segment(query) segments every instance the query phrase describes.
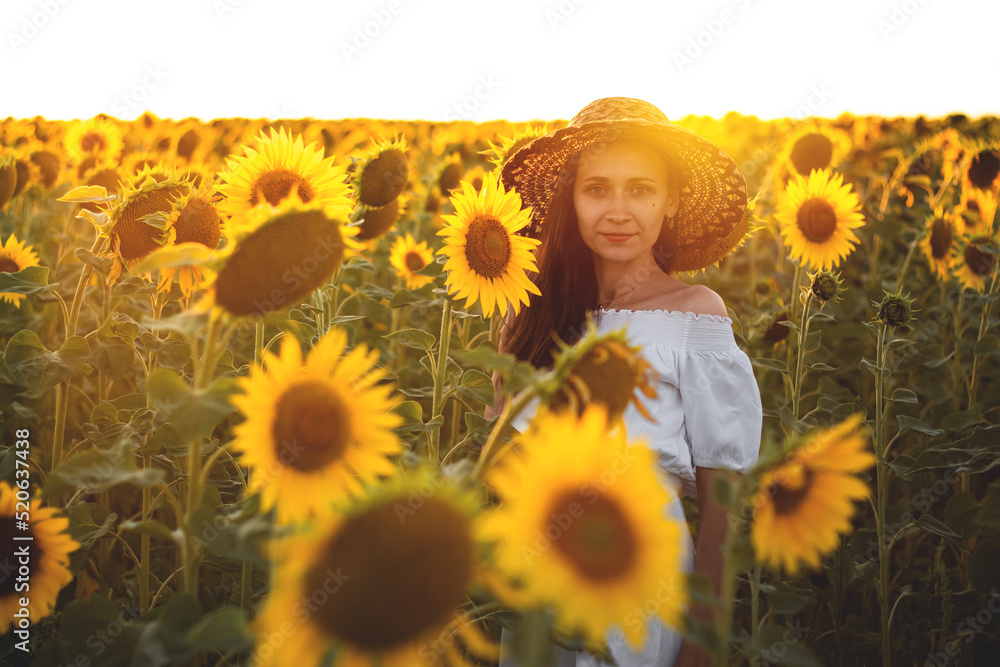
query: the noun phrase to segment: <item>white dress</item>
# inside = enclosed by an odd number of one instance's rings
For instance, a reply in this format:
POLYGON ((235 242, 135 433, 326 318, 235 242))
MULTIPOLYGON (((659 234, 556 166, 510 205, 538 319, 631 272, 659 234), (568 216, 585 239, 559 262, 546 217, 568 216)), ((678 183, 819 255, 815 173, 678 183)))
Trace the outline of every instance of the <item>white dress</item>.
MULTIPOLYGON (((626 328, 630 344, 641 346, 643 355, 658 374, 657 399, 640 398, 657 423, 648 420, 631 404, 622 416, 629 442, 642 435, 656 452, 660 468, 669 474, 662 479, 683 495, 696 496, 695 467, 720 468, 745 472, 757 459, 761 439, 762 409, 759 390, 748 356, 736 345, 730 317, 666 310, 599 310, 595 314, 599 332, 604 333, 626 328)), ((610 630, 604 638, 619 667, 671 667, 682 643, 682 635, 653 617, 648 621, 645 647, 638 653, 631 651, 620 631, 610 630)), ((556 667, 595 667, 607 664, 586 653, 571 652, 554 645, 556 667)), ((685 571, 690 572, 694 554, 678 494, 663 512, 680 520, 684 526, 682 551, 685 571)), ((523 432, 538 406, 532 403, 513 424, 523 432)), ((507 655, 500 662, 500 667, 517 667, 517 662, 507 655)), ((502 644, 510 639, 505 629, 502 644)))

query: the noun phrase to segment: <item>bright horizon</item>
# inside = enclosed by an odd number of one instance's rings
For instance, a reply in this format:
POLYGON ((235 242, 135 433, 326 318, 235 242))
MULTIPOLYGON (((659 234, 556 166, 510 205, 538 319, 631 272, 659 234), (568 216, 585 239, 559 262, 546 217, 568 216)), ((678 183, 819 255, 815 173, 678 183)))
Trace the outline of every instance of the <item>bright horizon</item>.
POLYGON ((974 117, 1000 114, 1000 98, 981 74, 995 70, 1000 58, 991 48, 993 27, 1000 19, 1000 3, 844 0, 835 7, 783 0, 722 0, 712 5, 665 4, 654 8, 635 0, 513 0, 500 6, 436 0, 367 0, 348 4, 294 1, 279 5, 261 0, 184 0, 149 12, 148 6, 123 0, 6 0, 0 14, 0 58, 6 77, 1 117, 89 118, 102 113, 129 120, 148 110, 162 118, 276 118, 511 121, 568 119, 594 98, 623 95, 649 100, 672 118, 694 115, 720 118, 731 111, 765 120, 812 115, 833 118, 844 112, 860 115, 940 117, 959 112, 974 117), (953 40, 962 43, 959 58, 944 58, 953 40))

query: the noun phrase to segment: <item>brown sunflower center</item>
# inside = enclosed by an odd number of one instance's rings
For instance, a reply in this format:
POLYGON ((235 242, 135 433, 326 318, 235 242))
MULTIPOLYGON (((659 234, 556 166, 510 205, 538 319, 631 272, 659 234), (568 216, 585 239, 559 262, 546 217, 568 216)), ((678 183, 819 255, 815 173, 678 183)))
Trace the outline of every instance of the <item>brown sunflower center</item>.
POLYGON ((120 241, 120 254, 123 259, 134 260, 142 258, 160 247, 155 239, 162 235, 161 230, 142 221, 143 217, 153 213, 170 211, 173 198, 183 195, 188 187, 177 185, 148 191, 133 197, 119 212, 113 228, 113 236, 120 241))
POLYGON ((418 253, 414 251, 408 251, 404 258, 404 264, 407 269, 412 272, 418 271, 424 268, 426 264, 422 256, 418 253))
POLYGON ((458 186, 461 179, 462 171, 461 166, 457 163, 450 163, 445 167, 440 176, 439 181, 439 186, 442 192, 446 197, 450 191, 458 186))
POLYGON ((331 276, 343 257, 345 245, 338 222, 329 220, 322 212, 313 210, 291 213, 272 219, 238 243, 216 278, 216 302, 233 315, 263 315, 299 303, 331 276))
POLYGON ((380 237, 391 229, 398 219, 399 213, 399 199, 394 199, 384 206, 376 208, 367 208, 356 238, 360 240, 368 240, 380 237))
POLYGON ((314 616, 316 624, 330 635, 365 650, 387 650, 415 640, 424 633, 445 624, 455 607, 463 602, 472 572, 474 546, 469 519, 449 502, 431 495, 418 509, 399 515, 398 508, 407 507, 407 500, 401 497, 384 501, 349 519, 326 546, 304 581, 306 592, 330 590, 332 580, 338 586, 314 616))
POLYGON ((968 244, 964 253, 964 257, 966 264, 973 273, 978 276, 983 276, 990 275, 996 266, 997 256, 981 251, 974 242, 968 244))
POLYGON ((272 431, 278 459, 285 465, 301 472, 313 472, 323 468, 343 456, 351 437, 350 412, 342 397, 330 387, 319 382, 312 381, 292 386, 278 399, 272 431))
POLYGON ((100 132, 88 132, 80 139, 80 147, 83 152, 87 153, 103 151, 107 144, 106 139, 100 132))
POLYGON ((293 187, 297 188, 298 197, 304 202, 310 201, 314 195, 314 191, 301 175, 291 170, 284 168, 278 168, 265 172, 256 180, 251 189, 250 205, 258 204, 260 193, 272 205, 276 205, 282 200, 289 195, 293 187))
POLYGON ((772 496, 775 514, 781 516, 794 514, 809 494, 815 473, 811 469, 798 466, 793 466, 786 469, 784 477, 776 480, 769 488, 769 492, 772 496))
POLYGON ((42 180, 45 187, 50 187, 55 184, 56 179, 58 178, 60 166, 59 160, 53 153, 46 151, 40 151, 32 154, 31 161, 37 165, 42 175, 42 180))
POLYGON ((15 261, 9 257, 5 256, 0 256, 0 273, 12 273, 20 271, 21 269, 15 261))
POLYGON ((512 248, 510 237, 506 228, 495 218, 488 216, 477 216, 469 225, 466 248, 466 258, 471 269, 481 276, 488 278, 496 278, 502 275, 506 269, 511 258, 512 248))
POLYGON ((408 167, 406 157, 402 150, 395 149, 387 149, 366 164, 361 174, 359 198, 362 203, 368 206, 380 207, 388 204, 399 196, 405 186, 408 176, 408 167))
POLYGON ((177 154, 189 160, 200 142, 200 135, 193 129, 189 129, 179 138, 177 146, 177 154))
POLYGON ((788 314, 783 312, 777 316, 773 322, 769 326, 763 335, 764 339, 775 344, 784 340, 789 336, 790 328, 780 324, 782 321, 788 321, 788 314))
POLYGON ((795 168, 801 174, 807 175, 814 169, 823 169, 829 165, 833 155, 833 145, 831 140, 825 135, 818 133, 812 133, 802 136, 793 146, 790 157, 795 168))
POLYGON ((944 219, 938 218, 933 221, 931 229, 930 244, 932 256, 937 260, 941 260, 945 259, 950 251, 953 239, 953 234, 951 226, 944 219))
POLYGON ((638 546, 636 537, 626 515, 617 501, 606 494, 601 494, 594 498, 592 493, 573 490, 558 496, 550 507, 550 522, 546 527, 546 536, 557 535, 553 541, 556 549, 583 576, 593 581, 603 582, 620 577, 630 571, 638 556, 638 546))
POLYGON ((995 151, 983 151, 974 156, 969 167, 968 174, 970 182, 979 189, 988 189, 1000 173, 1000 157, 995 151))
POLYGON ((17 578, 22 574, 18 571, 23 564, 19 561, 22 556, 15 555, 18 545, 31 545, 28 550, 27 561, 28 578, 32 577, 38 568, 41 552, 41 546, 37 540, 14 541, 14 537, 35 537, 29 523, 29 530, 19 530, 16 525, 15 517, 0 517, 0 539, 8 546, 0 558, 0 601, 16 593, 17 578))
POLYGON ((822 243, 828 240, 836 230, 837 224, 836 212, 827 200, 819 198, 811 198, 803 203, 800 207, 797 214, 797 224, 807 240, 817 243, 822 243))
POLYGON ((639 359, 625 346, 615 342, 609 342, 596 346, 585 354, 578 364, 574 366, 567 384, 554 398, 552 402, 553 409, 559 409, 576 399, 576 409, 580 412, 591 402, 605 405, 612 420, 621 416, 632 399, 636 388, 639 359))
POLYGON ((187 203, 180 212, 175 223, 177 243, 190 242, 200 243, 211 249, 216 249, 221 236, 220 221, 218 213, 211 203, 201 198, 194 198, 187 203))

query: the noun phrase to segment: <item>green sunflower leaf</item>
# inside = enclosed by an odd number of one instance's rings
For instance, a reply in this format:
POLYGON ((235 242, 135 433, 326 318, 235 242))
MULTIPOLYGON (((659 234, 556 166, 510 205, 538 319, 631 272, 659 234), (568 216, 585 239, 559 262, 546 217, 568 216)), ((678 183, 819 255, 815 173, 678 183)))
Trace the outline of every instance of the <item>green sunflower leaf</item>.
POLYGON ((90 347, 86 340, 79 336, 70 336, 56 352, 51 352, 43 345, 33 330, 22 330, 13 335, 4 350, 3 361, 13 380, 17 383, 28 388, 28 395, 33 398, 42 395, 59 383, 72 377, 81 371, 90 352, 90 347))
POLYGON ((386 334, 383 338, 407 347, 428 351, 433 351, 437 342, 437 338, 431 333, 418 329, 412 328, 408 328, 386 334))

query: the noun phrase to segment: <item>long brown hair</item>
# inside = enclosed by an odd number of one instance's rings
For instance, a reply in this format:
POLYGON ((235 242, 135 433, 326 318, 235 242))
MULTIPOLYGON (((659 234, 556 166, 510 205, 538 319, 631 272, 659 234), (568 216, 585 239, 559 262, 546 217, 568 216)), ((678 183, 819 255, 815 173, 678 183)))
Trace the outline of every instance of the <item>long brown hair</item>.
MULTIPOLYGON (((529 294, 529 305, 506 326, 502 338, 502 350, 539 368, 553 365, 554 336, 568 343, 575 343, 582 335, 588 312, 599 307, 598 288, 592 251, 584 242, 580 234, 573 198, 573 190, 580 153, 576 153, 568 158, 559 176, 546 216, 541 224, 539 237, 541 241, 536 259, 538 274, 531 276, 542 295, 529 294)), ((676 232, 670 218, 665 217, 657 241, 653 247, 654 258, 665 273, 669 273, 676 245, 676 232)), ((664 155, 668 173, 668 186, 680 192, 681 184, 680 170, 664 155)))

